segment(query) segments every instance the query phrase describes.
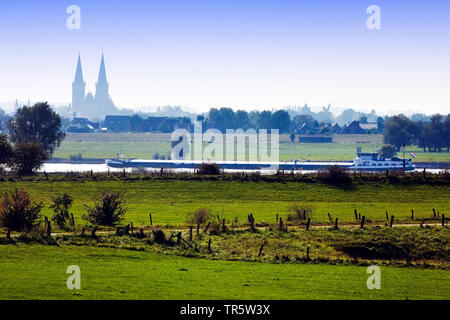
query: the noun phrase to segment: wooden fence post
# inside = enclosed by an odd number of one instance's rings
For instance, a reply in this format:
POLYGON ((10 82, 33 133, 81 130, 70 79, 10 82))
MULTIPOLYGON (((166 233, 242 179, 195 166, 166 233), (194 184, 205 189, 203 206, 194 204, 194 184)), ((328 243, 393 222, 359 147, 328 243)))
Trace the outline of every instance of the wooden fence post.
POLYGON ((436 217, 436 212, 434 208, 432 209, 433 211, 433 215, 435 219, 436 217))
POLYGON ((47 236, 50 237, 51 237, 51 222, 47 220, 47 236))
POLYGON ((308 231, 310 227, 311 220, 309 217, 306 224, 306 230, 308 231))
POLYGON ((192 242, 193 228, 192 226, 189 226, 189 231, 190 229, 189 234, 189 241, 192 242))
POLYGON ((386 220, 389 221, 389 216, 387 210, 386 213, 386 220))
MULTIPOLYGON (((253 214, 249 214, 251 215, 248 215, 248 220, 250 224, 250 227, 251 231, 256 231, 254 224, 254 219, 253 214)), ((281 218, 280 219, 281 221, 281 218)))
POLYGON ((363 229, 364 227, 365 220, 365 216, 362 216, 361 223, 361 224, 360 228, 363 229))
POLYGON ((354 209, 355 219, 357 222, 358 220, 358 218, 357 209, 354 209))
POLYGON ((281 217, 280 216, 279 223, 279 230, 282 231, 283 231, 283 221, 281 217))
POLYGON ((152 215, 153 214, 149 213, 150 225, 151 227, 152 225, 152 215))
POLYGON ((442 226, 445 226, 446 221, 445 218, 445 214, 442 214, 442 226))
POLYGON ((208 222, 207 226, 205 227, 204 232, 205 234, 207 232, 210 226, 211 222, 208 222))
POLYGON ((332 218, 330 214, 331 213, 328 213, 329 221, 332 222, 332 218))
POLYGON ((335 219, 335 224, 334 229, 337 230, 338 230, 338 218, 335 219))
POLYGON ((75 222, 74 217, 72 212, 71 215, 71 222, 72 226, 75 226, 75 222))
POLYGON ((226 232, 225 218, 223 218, 222 223, 222 231, 223 233, 226 232))
POLYGON ((208 250, 210 254, 212 253, 211 244, 211 237, 208 242, 208 250))
POLYGON ((258 259, 261 255, 264 247, 264 244, 261 245, 258 255, 258 259))
POLYGON ((390 228, 392 228, 394 220, 394 215, 391 215, 390 224, 390 228))
POLYGON ((414 220, 414 211, 415 210, 411 209, 411 220, 414 220))
POLYGON ((276 221, 278 225, 279 218, 279 215, 277 212, 276 217, 276 221))
POLYGON ((131 232, 132 237, 134 233, 134 226, 132 221, 130 224, 131 232))
POLYGON ((200 224, 197 224, 197 237, 199 237, 199 234, 200 224))
POLYGON ((95 239, 96 237, 96 232, 98 227, 96 226, 95 226, 91 234, 91 237, 95 239))
POLYGON ((181 232, 178 232, 177 237, 177 244, 178 246, 181 245, 181 232))

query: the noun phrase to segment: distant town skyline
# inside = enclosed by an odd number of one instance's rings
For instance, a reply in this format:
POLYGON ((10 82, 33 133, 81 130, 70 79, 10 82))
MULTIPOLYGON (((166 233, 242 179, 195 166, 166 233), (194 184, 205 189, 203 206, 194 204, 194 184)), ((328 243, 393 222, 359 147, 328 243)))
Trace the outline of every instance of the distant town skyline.
POLYGON ((20 1, 0 3, 0 29, 0 41, 5 49, 0 51, 0 101, 48 101, 52 103, 71 103, 76 60, 81 54, 86 92, 95 92, 100 60, 103 51, 107 60, 109 92, 117 107, 137 110, 143 107, 172 105, 202 112, 214 107, 229 107, 249 110, 307 104, 316 107, 329 105, 367 111, 374 109, 381 114, 422 112, 427 113, 450 113, 450 45, 448 41, 450 2, 441 0, 418 3, 406 1, 347 1, 343 4, 332 0, 316 1, 184 1, 48 1, 20 1), (66 27, 67 9, 73 3, 81 8, 81 30, 71 30, 66 27), (381 30, 369 30, 366 25, 368 6, 377 4, 381 10, 381 30))

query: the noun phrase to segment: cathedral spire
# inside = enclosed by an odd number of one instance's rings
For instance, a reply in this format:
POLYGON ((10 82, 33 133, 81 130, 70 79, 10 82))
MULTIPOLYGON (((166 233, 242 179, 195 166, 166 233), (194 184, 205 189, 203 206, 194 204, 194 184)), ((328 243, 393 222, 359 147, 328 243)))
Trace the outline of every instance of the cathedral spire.
POLYGON ((80 54, 79 56, 78 54, 78 60, 75 77, 74 81, 72 84, 72 107, 75 111, 76 112, 81 112, 81 109, 83 105, 85 97, 85 83, 83 77, 80 54))
POLYGON ((97 85, 106 85, 107 83, 106 72, 104 58, 103 52, 102 55, 100 69, 98 79, 97 85))
POLYGON ((109 98, 109 85, 107 81, 105 64, 104 60, 104 56, 102 52, 102 55, 100 69, 98 79, 96 86, 96 90, 95 99, 100 103, 107 103, 109 98))
POLYGON ((74 83, 84 83, 83 76, 82 68, 81 63, 81 58, 79 54, 78 58, 78 62, 77 65, 75 78, 74 83))

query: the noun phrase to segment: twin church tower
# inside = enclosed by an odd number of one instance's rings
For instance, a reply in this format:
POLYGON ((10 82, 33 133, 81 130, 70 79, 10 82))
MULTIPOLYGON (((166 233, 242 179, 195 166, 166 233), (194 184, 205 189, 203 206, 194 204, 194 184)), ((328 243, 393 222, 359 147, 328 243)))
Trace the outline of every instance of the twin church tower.
POLYGON ((86 96, 86 84, 84 81, 80 55, 78 60, 74 82, 72 84, 72 110, 75 117, 83 117, 91 119, 103 119, 106 114, 115 114, 117 110, 109 95, 109 84, 107 81, 105 63, 103 53, 102 55, 100 69, 96 86, 95 97, 90 91, 86 96))

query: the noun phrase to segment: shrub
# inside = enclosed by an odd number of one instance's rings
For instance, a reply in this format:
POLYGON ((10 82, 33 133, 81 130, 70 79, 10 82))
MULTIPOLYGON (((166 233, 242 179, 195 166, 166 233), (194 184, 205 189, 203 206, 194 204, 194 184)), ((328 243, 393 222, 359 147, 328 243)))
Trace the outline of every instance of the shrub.
POLYGON ((300 221, 305 220, 309 218, 312 218, 312 214, 313 210, 310 206, 302 206, 294 205, 289 209, 289 213, 287 216, 286 220, 290 222, 300 221))
POLYGON ((43 203, 32 203, 29 194, 24 190, 19 190, 17 189, 13 192, 9 193, 7 192, 0 200, 0 226, 7 230, 7 237, 10 238, 11 231, 15 231, 20 232, 24 231, 29 232, 34 228, 39 225, 40 212, 43 207, 43 203))
POLYGON ((187 221, 188 223, 197 225, 198 224, 202 225, 211 220, 211 213, 209 209, 204 208, 200 208, 202 209, 199 209, 193 213, 189 213, 187 216, 187 221))
POLYGON ((219 235, 221 231, 221 224, 215 221, 213 221, 210 226, 209 229, 210 235, 219 235))
POLYGON ((122 193, 104 191, 95 199, 95 203, 93 207, 85 206, 88 213, 82 216, 83 219, 89 222, 94 225, 109 226, 115 226, 121 223, 127 210, 124 206, 125 205, 125 201, 122 193))
POLYGON ((165 233, 161 230, 154 230, 153 233, 153 239, 155 243, 160 244, 165 244, 166 242, 166 238, 165 233))
POLYGON ((71 207, 73 202, 73 198, 68 194, 67 193, 63 193, 63 194, 55 196, 52 197, 52 201, 50 207, 54 211, 54 215, 52 219, 57 225, 63 228, 66 224, 68 222, 66 221, 70 219, 70 213, 69 211, 71 207))
POLYGON ((199 167, 198 172, 198 174, 203 175, 219 175, 220 173, 220 167, 216 164, 215 163, 211 164, 206 163, 202 163, 199 167))
POLYGON ((336 166, 331 166, 326 169, 325 170, 324 172, 322 169, 319 173, 321 180, 327 183, 335 185, 348 185, 352 183, 352 179, 347 170, 346 167, 334 165, 336 166))

